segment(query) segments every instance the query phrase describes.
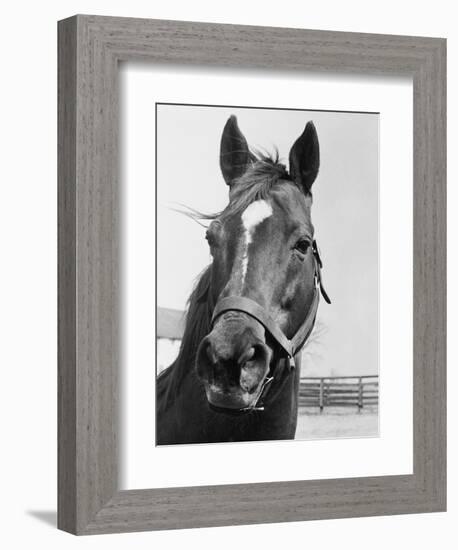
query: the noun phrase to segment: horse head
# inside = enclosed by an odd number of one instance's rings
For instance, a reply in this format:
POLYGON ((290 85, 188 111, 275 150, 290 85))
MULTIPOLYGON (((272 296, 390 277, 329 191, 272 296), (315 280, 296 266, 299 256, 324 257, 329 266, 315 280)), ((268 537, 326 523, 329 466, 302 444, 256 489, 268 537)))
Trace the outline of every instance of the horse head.
POLYGON ((204 385, 208 401, 213 407, 226 410, 249 410, 255 407, 268 382, 275 375, 272 371, 280 355, 293 357, 300 349, 313 327, 318 301, 321 263, 314 238, 314 229, 311 218, 312 197, 311 189, 319 170, 319 144, 316 130, 312 122, 308 122, 303 132, 294 143, 289 154, 289 170, 275 158, 251 152, 234 116, 230 116, 221 138, 220 165, 224 179, 229 187, 229 203, 221 213, 214 216, 206 234, 212 257, 210 293, 215 306, 211 330, 201 342, 196 355, 197 373, 204 385))

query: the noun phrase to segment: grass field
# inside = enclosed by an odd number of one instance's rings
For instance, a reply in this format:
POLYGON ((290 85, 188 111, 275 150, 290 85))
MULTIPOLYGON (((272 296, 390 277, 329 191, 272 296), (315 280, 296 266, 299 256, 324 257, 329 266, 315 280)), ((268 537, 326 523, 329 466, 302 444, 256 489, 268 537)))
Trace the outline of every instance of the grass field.
POLYGON ((335 408, 326 409, 321 415, 318 409, 312 408, 300 408, 298 422, 295 439, 329 439, 342 438, 365 437, 378 437, 378 409, 364 410, 360 413, 355 410, 350 410, 346 408, 335 408))

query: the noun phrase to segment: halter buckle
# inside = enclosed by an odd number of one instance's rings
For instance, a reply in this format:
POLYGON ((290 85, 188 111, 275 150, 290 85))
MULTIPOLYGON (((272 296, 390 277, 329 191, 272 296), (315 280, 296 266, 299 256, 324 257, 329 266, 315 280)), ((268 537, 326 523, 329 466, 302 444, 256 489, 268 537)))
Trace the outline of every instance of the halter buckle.
POLYGON ((321 258, 321 253, 316 240, 314 240, 312 244, 312 250, 315 257, 317 261, 318 265, 320 269, 324 266, 323 265, 321 258))

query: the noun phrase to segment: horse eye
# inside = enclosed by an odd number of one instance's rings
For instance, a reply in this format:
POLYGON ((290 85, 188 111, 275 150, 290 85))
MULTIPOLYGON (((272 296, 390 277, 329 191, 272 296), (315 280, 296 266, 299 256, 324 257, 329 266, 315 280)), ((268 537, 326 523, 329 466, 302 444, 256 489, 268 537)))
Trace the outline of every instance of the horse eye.
POLYGON ((205 238, 210 246, 213 246, 215 243, 215 238, 213 234, 211 232, 207 231, 205 235, 205 238))
POLYGON ((304 255, 306 254, 310 246, 310 241, 309 241, 305 239, 301 239, 296 243, 295 248, 295 250, 304 255))

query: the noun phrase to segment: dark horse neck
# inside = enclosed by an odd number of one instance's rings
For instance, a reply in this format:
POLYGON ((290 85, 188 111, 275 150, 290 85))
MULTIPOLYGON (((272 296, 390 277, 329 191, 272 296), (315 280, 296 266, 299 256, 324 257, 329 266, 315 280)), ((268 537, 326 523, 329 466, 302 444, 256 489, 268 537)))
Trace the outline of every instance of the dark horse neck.
POLYGON ((209 406, 203 386, 195 373, 194 365, 185 365, 185 375, 179 376, 184 366, 179 363, 180 358, 160 376, 157 382, 157 445, 168 444, 266 440, 294 439, 297 421, 300 367, 290 370, 286 368, 285 359, 279 359, 275 367, 275 378, 264 400, 264 410, 244 413, 236 416, 214 411, 209 406))

